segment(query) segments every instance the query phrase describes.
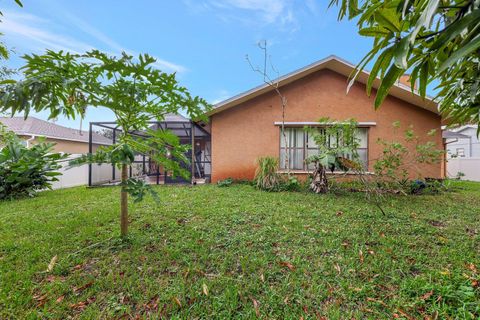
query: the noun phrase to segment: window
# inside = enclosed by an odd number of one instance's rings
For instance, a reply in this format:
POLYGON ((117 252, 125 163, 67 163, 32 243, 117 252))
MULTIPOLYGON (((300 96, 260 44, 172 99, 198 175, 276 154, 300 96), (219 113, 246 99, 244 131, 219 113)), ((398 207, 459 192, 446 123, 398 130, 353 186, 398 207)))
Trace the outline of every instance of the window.
MULTIPOLYGON (((306 164, 304 160, 318 152, 318 148, 311 135, 302 128, 285 128, 286 141, 281 131, 280 134, 280 165, 282 169, 286 169, 285 157, 288 151, 289 166, 291 170, 313 170, 313 164, 306 164)), ((368 128, 357 128, 357 136, 359 144, 357 151, 360 160, 366 168, 367 167, 368 157, 368 128)), ((337 140, 336 139, 329 139, 329 144, 333 147, 337 140)), ((348 158, 351 158, 351 155, 343 155, 348 158)), ((319 130, 323 130, 320 127, 319 130)))
POLYGON ((457 147, 456 152, 457 157, 465 157, 465 152, 464 148, 458 148, 457 147))

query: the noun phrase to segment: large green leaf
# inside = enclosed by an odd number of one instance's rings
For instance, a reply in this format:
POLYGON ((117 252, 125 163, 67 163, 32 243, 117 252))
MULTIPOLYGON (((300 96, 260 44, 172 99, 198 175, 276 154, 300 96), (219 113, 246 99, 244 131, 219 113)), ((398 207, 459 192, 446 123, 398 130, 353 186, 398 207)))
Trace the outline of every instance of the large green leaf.
POLYGON ((441 73, 463 58, 464 57, 473 52, 479 48, 480 48, 480 34, 479 34, 475 37, 469 42, 464 46, 455 51, 448 59, 441 64, 437 72, 441 73))
POLYGON ((380 10, 376 11, 374 15, 375 19, 381 27, 383 27, 393 32, 400 32, 400 22, 395 12, 395 10, 389 9, 378 9, 380 10))
POLYGON ((390 89, 401 75, 403 74, 405 70, 401 68, 399 68, 394 64, 392 64, 386 74, 384 78, 382 79, 381 84, 377 91, 377 93, 375 99, 375 104, 374 104, 376 109, 379 107, 387 96, 390 89))
POLYGON ((380 70, 385 69, 389 66, 393 55, 394 46, 389 48, 385 49, 382 53, 377 59, 370 73, 369 77, 367 81, 367 95, 369 95, 370 96, 373 83, 378 76, 380 70))
POLYGON ((465 16, 459 20, 449 25, 440 35, 430 47, 431 50, 437 50, 442 47, 449 43, 453 39, 459 35, 467 29, 467 27, 472 26, 478 25, 480 22, 480 10, 477 9, 470 13, 465 16))
POLYGON ((408 69, 408 64, 407 59, 410 47, 411 42, 409 37, 403 37, 399 43, 395 45, 395 54, 394 52, 395 60, 395 65, 400 68, 404 69, 408 69))
POLYGON ((374 37, 385 35, 388 35, 391 31, 388 30, 388 29, 381 27, 368 27, 359 30, 359 34, 363 36, 374 37))

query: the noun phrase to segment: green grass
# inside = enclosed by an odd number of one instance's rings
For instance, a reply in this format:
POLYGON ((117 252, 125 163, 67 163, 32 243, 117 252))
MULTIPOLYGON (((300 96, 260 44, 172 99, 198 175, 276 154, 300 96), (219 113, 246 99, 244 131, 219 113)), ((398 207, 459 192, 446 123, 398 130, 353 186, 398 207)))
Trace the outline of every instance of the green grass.
POLYGON ((138 315, 142 318, 240 318, 303 319, 422 318, 426 316, 444 318, 476 318, 480 316, 480 289, 475 281, 480 281, 480 184, 459 182, 457 191, 435 196, 390 197, 383 206, 389 215, 383 216, 359 194, 321 196, 307 193, 265 193, 245 184, 223 188, 213 185, 190 187, 157 187, 163 203, 158 207, 150 200, 131 206, 130 238, 128 242, 119 241, 119 205, 117 188, 76 188, 42 193, 36 198, 0 203, 0 318, 118 318, 138 315), (46 272, 50 260, 57 255, 59 259, 51 272, 46 272))

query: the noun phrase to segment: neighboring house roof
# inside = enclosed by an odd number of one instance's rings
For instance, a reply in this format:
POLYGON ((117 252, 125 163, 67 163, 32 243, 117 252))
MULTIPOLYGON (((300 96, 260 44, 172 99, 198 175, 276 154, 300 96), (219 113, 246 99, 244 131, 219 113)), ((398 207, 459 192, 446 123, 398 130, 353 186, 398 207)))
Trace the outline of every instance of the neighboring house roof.
POLYGON ((466 125, 453 129, 452 130, 456 132, 462 132, 468 129, 473 129, 477 130, 478 126, 476 125, 466 125))
POLYGON ((442 133, 442 138, 447 139, 466 139, 471 138, 467 135, 465 135, 454 131, 448 130, 444 130, 442 133))
MULTIPOLYGON (((323 69, 328 69, 348 77, 352 74, 356 67, 352 64, 332 54, 331 56, 280 77, 274 80, 280 87, 323 69)), ((412 93, 410 87, 398 82, 391 89, 389 93, 390 95, 427 110, 440 115, 437 104, 431 97, 422 98, 417 92, 412 93)), ((257 87, 216 104, 213 109, 206 114, 210 116, 235 106, 272 90, 272 85, 264 84, 257 87)), ((358 75, 357 81, 366 84, 370 72, 364 71, 358 75)), ((378 88, 380 82, 378 78, 373 83, 373 88, 378 88)))
POLYGON ((169 113, 164 116, 164 120, 161 121, 168 122, 189 122, 190 120, 183 116, 178 114, 169 113))
MULTIPOLYGON (((89 135, 88 131, 80 131, 76 129, 69 128, 33 117, 29 117, 25 119, 22 117, 0 117, 0 122, 17 135, 26 136, 43 136, 47 138, 88 143, 89 141, 89 135)), ((96 144, 103 144, 107 145, 111 144, 111 140, 97 133, 93 132, 92 135, 92 141, 96 144)))

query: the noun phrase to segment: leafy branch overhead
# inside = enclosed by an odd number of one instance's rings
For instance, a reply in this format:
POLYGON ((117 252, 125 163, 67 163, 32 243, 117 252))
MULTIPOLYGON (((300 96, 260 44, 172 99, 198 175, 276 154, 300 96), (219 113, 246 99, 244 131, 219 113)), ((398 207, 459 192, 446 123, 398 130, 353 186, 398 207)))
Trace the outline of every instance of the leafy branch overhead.
POLYGON ((472 0, 398 0, 378 1, 370 0, 361 2, 349 0, 331 0, 330 6, 339 5, 339 19, 356 19, 360 35, 373 38, 373 47, 357 66, 357 70, 353 77, 352 82, 370 61, 373 65, 367 84, 367 90, 370 95, 376 77, 381 78, 375 100, 375 108, 379 107, 387 96, 389 90, 404 72, 411 72, 411 90, 415 92, 417 83, 420 96, 426 97, 428 85, 435 80, 439 81, 437 98, 442 112, 453 123, 480 122, 480 97, 479 93, 480 71, 480 2, 472 0))

